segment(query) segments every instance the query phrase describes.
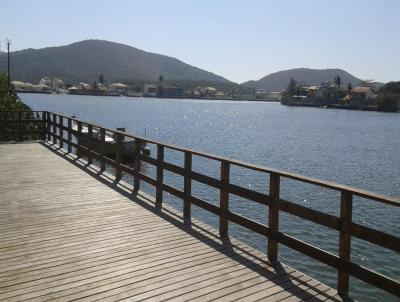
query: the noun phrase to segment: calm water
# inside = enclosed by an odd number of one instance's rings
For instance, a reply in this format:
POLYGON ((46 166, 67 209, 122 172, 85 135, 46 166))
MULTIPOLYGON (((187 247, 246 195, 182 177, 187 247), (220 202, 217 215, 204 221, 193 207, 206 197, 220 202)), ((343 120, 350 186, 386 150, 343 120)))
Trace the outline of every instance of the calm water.
MULTIPOLYGON (((124 127, 130 132, 147 136, 151 138, 270 167, 303 174, 393 196, 400 196, 400 114, 307 108, 288 107, 275 103, 146 99, 138 98, 24 94, 21 98, 35 110, 46 110, 71 115, 111 127, 124 127)), ((284 179, 281 188, 281 197, 338 216, 340 196, 333 191, 284 179)), ((400 259, 399 254, 353 238, 352 243, 352 260, 398 280, 400 279, 400 259)), ((321 226, 301 220, 289 215, 280 214, 280 229, 288 234, 337 254, 338 233, 321 226)), ((400 209, 355 197, 353 215, 356 222, 383 230, 391 234, 398 234, 400 209)), ((325 265, 280 246, 279 256, 282 261, 336 288, 336 272, 325 265)), ((232 167, 231 182, 262 192, 268 192, 268 179, 264 175, 232 167)), ((233 211, 262 223, 268 223, 267 208, 251 203, 231 195, 231 207, 233 211)), ((351 292, 355 298, 364 301, 399 301, 393 297, 352 278, 351 292)), ((266 240, 231 223, 230 234, 262 250, 266 251, 266 240)), ((193 169, 218 178, 219 167, 216 163, 193 157, 193 169)), ((219 199, 218 192, 194 182, 191 193, 217 205, 219 199)), ((217 218, 199 209, 194 209, 194 216, 212 225, 217 226, 217 218)), ((164 180, 178 188, 183 188, 183 180, 167 172, 164 180)), ((183 155, 171 152, 166 154, 166 160, 183 165, 183 155)), ((175 208, 181 209, 181 201, 166 194, 164 199, 175 208)), ((145 165, 144 172, 155 178, 155 170, 145 165)), ((154 195, 154 190, 148 186, 143 185, 144 190, 154 195)))

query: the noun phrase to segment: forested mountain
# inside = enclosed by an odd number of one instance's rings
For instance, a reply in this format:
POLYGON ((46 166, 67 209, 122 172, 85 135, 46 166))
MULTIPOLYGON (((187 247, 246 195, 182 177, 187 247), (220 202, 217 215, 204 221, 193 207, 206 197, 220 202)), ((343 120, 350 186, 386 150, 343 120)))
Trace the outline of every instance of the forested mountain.
MULTIPOLYGON (((190 65, 171 57, 144 51, 127 45, 101 40, 87 40, 64 46, 35 49, 27 49, 11 53, 12 79, 36 83, 44 76, 61 78, 66 83, 77 83, 81 81, 91 83, 98 79, 99 75, 103 74, 106 81, 111 82, 121 80, 137 79, 148 80, 155 80, 162 74, 164 79, 189 80, 198 80, 222 82, 229 82, 227 79, 196 67, 190 65)), ((0 55, 0 72, 7 70, 7 56, 3 51, 0 55)))
POLYGON ((287 88, 289 82, 291 77, 295 79, 297 82, 306 84, 311 85, 318 85, 324 81, 334 81, 335 76, 339 75, 341 79, 343 86, 348 85, 346 84, 351 83, 353 87, 359 85, 361 80, 357 78, 349 73, 341 69, 317 69, 299 68, 287 70, 272 73, 256 81, 249 81, 241 84, 244 86, 256 89, 262 89, 268 92, 275 91, 282 91, 287 88))

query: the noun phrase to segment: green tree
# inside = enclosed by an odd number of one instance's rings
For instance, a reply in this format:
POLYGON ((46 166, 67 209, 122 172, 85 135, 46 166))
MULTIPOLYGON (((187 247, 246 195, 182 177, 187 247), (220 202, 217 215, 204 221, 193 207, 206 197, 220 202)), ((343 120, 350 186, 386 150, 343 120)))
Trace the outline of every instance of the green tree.
POLYGON ((347 88, 348 91, 350 92, 353 88, 352 89, 352 84, 350 83, 348 83, 347 88))
POLYGON ((395 112, 399 111, 400 105, 400 81, 398 82, 391 82, 387 83, 382 87, 380 89, 378 93, 377 102, 378 110, 391 112, 395 112))
POLYGON ((164 88, 163 84, 164 80, 164 76, 162 75, 160 75, 158 79, 159 81, 158 92, 158 96, 160 97, 164 97, 164 88))
POLYGON ((295 95, 297 86, 297 81, 291 77, 290 80, 289 84, 286 90, 289 95, 290 96, 291 96, 295 95))
POLYGON ((104 85, 105 82, 103 74, 102 73, 99 77, 99 83, 102 85, 104 85))
POLYGON ((282 94, 282 99, 281 103, 286 105, 290 103, 292 96, 296 94, 297 90, 297 81, 291 77, 288 85, 286 89, 282 94))

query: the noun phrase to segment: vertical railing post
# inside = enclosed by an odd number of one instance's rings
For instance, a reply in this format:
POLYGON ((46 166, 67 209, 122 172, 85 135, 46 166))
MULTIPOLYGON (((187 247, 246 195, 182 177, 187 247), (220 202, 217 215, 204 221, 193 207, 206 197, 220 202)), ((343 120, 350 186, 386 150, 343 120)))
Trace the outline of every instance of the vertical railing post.
POLYGON ((140 174, 139 176, 140 170, 140 159, 141 141, 137 138, 135 138, 134 158, 134 165, 133 163, 134 169, 134 179, 133 194, 136 195, 138 194, 140 187, 140 174))
POLYGON ((191 195, 191 181, 192 159, 192 155, 189 151, 185 151, 184 160, 184 193, 183 208, 183 212, 184 222, 187 224, 191 222, 191 200, 190 202, 191 195))
POLYGON ((44 111, 42 111, 41 116, 42 121, 41 134, 41 138, 42 140, 46 140, 46 112, 44 111))
POLYGON ((82 123, 83 122, 79 121, 77 123, 77 136, 76 134, 77 140, 77 156, 80 157, 81 157, 82 153, 82 141, 83 143, 82 136, 82 123))
POLYGON ((88 146, 87 144, 88 152, 87 156, 88 158, 88 163, 89 165, 92 164, 93 160, 93 157, 91 152, 93 148, 92 143, 93 145, 93 128, 91 124, 88 124, 88 146))
POLYGON ((63 116, 59 116, 59 136, 60 136, 59 140, 59 144, 60 148, 63 148, 64 144, 63 143, 63 135, 64 131, 63 126, 64 128, 64 123, 63 116))
POLYGON ((118 133, 115 133, 116 139, 116 151, 115 155, 116 167, 115 166, 116 179, 119 180, 121 179, 122 171, 121 172, 122 153, 122 134, 118 133))
POLYGON ((279 210, 278 205, 280 196, 280 175, 272 172, 270 174, 270 183, 269 194, 270 198, 269 211, 269 227, 270 235, 268 239, 268 258, 271 263, 276 263, 278 260, 278 242, 277 237, 279 226, 279 210))
POLYGON ((70 118, 68 118, 68 126, 67 124, 68 130, 67 136, 68 138, 68 153, 72 153, 72 119, 70 118))
POLYGON ((163 172, 164 152, 164 146, 162 145, 157 145, 157 165, 156 186, 156 207, 160 208, 162 207, 163 193, 163 188, 162 190, 163 182, 163 172))
POLYGON ((100 169, 101 171, 105 171, 105 164, 106 166, 105 157, 105 130, 104 128, 100 128, 100 152, 101 156, 100 163, 100 169))
POLYGON ((339 253, 340 263, 338 273, 338 294, 343 297, 347 297, 349 290, 349 267, 351 251, 351 236, 350 229, 352 221, 352 193, 348 191, 342 191, 341 195, 340 218, 340 226, 339 249, 339 253))
POLYGON ((50 128, 51 130, 51 125, 50 112, 46 112, 46 118, 47 122, 46 124, 47 140, 50 141, 51 139, 51 133, 50 128))
POLYGON ((18 118, 17 116, 18 120, 17 127, 18 127, 17 134, 17 141, 21 142, 22 140, 22 111, 19 111, 18 114, 18 118))
POLYGON ((219 229, 219 233, 221 237, 226 237, 228 234, 228 222, 229 200, 229 193, 228 189, 230 173, 230 166, 229 162, 223 161, 221 163, 221 170, 220 177, 221 181, 220 198, 220 208, 221 212, 220 214, 219 229))
POLYGON ((53 136, 53 144, 56 144, 57 140, 56 136, 57 132, 56 123, 57 125, 56 118, 56 114, 53 113, 52 116, 52 120, 53 124, 52 128, 53 136))

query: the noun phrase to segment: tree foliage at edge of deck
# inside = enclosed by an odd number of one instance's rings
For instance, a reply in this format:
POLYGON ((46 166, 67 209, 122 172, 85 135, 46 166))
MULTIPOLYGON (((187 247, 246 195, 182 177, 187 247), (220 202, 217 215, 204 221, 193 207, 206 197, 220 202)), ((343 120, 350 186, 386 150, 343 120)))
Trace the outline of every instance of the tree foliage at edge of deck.
MULTIPOLYGON (((22 102, 20 98, 14 94, 9 92, 7 76, 0 73, 0 131, 12 131, 17 130, 17 123, 6 123, 2 121, 5 119, 11 120, 16 120, 18 115, 14 111, 25 111, 24 116, 25 119, 34 119, 34 116, 32 110, 29 106, 22 102)), ((36 125, 31 123, 27 123, 22 125, 21 133, 23 134, 21 137, 22 140, 31 140, 40 138, 38 134, 28 134, 28 131, 37 130, 36 125)), ((8 133, 0 132, 0 141, 13 141, 17 140, 17 133, 8 133)))

